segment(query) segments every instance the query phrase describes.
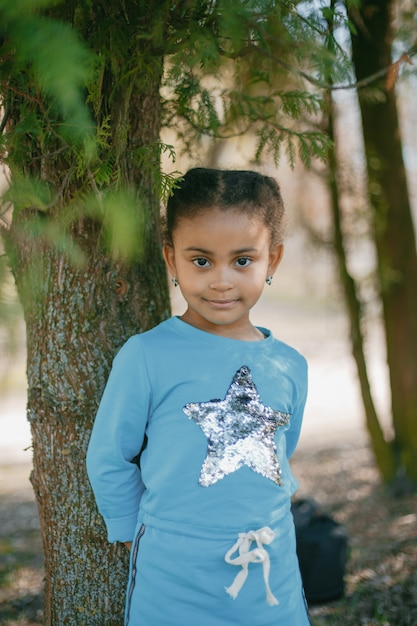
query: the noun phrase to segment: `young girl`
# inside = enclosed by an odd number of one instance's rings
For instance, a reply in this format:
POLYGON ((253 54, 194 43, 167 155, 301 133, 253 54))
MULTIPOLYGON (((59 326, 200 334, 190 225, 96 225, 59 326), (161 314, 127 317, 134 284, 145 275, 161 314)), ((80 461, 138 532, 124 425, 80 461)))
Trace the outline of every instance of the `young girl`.
POLYGON ((174 284, 179 286, 187 304, 184 315, 167 320, 148 332, 130 338, 116 357, 95 422, 87 457, 89 475, 100 511, 107 525, 109 542, 121 541, 132 547, 125 622, 129 626, 307 626, 309 622, 298 565, 290 498, 297 487, 288 463, 299 437, 307 389, 307 365, 302 355, 273 337, 269 330, 251 325, 249 314, 280 263, 283 252, 283 202, 275 180, 250 171, 223 171, 197 168, 188 172, 168 202, 163 254, 174 284), (139 466, 133 460, 142 448, 139 466))

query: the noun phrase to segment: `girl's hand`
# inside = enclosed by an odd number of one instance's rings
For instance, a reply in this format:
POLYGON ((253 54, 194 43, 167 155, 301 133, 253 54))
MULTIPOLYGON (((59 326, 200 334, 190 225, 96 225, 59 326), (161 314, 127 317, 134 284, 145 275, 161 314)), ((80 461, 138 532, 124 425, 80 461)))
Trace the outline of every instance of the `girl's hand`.
POLYGON ((124 542, 124 544, 130 552, 132 546, 132 542, 130 541, 128 542, 124 542))

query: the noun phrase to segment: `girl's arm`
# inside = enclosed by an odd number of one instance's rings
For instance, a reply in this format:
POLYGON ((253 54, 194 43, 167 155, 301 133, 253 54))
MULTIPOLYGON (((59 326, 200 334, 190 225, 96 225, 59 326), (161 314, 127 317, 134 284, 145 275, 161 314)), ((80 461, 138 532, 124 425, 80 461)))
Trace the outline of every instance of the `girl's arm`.
POLYGON ((291 418, 290 427, 286 434, 286 440, 287 458, 291 457, 295 450, 299 439, 301 430, 304 410, 307 397, 308 381, 308 369, 306 360, 302 357, 300 357, 300 361, 297 365, 295 376, 296 383, 295 392, 294 409, 291 418))
POLYGON ((150 406, 150 388, 145 361, 139 337, 135 336, 128 341, 116 356, 96 417, 87 453, 87 471, 95 496, 98 508, 106 523, 109 541, 130 542, 134 536, 140 499, 145 488, 137 465, 133 460, 138 454, 142 446, 150 406))

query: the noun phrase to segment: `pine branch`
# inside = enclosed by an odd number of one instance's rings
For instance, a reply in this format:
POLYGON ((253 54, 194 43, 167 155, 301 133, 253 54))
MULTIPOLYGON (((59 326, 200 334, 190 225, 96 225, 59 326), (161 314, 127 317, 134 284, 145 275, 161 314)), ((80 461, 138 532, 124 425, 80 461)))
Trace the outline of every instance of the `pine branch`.
POLYGON ((386 76, 395 69, 397 71, 398 66, 405 62, 412 64, 411 58, 413 50, 408 54, 403 52, 401 57, 384 68, 359 81, 339 85, 326 82, 316 78, 302 70, 298 69, 269 50, 262 49, 254 44, 248 44, 237 53, 229 53, 223 50, 222 54, 233 61, 251 54, 258 54, 273 61, 285 69, 291 74, 304 79, 311 84, 323 90, 335 91, 355 89, 360 89, 369 85, 386 76))

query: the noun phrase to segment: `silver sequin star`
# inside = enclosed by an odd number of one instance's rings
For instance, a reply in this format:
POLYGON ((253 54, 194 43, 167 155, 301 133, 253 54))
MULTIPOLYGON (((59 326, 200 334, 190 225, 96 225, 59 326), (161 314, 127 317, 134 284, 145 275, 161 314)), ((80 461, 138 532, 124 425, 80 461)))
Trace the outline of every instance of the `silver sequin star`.
POLYGON ((282 473, 278 459, 274 436, 278 427, 287 424, 291 414, 275 410, 263 404, 253 380, 250 369, 246 366, 242 366, 235 375, 224 400, 212 400, 207 402, 189 403, 183 409, 186 415, 193 419, 202 429, 208 440, 208 448, 206 457, 201 470, 199 485, 209 486, 245 465, 279 485, 282 485, 281 477, 282 473))

